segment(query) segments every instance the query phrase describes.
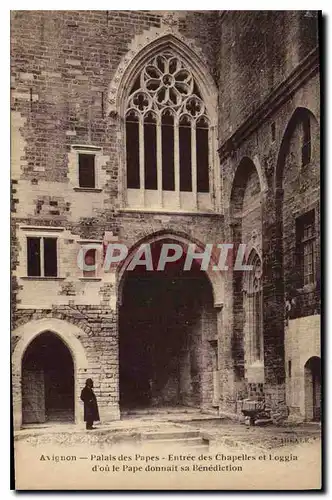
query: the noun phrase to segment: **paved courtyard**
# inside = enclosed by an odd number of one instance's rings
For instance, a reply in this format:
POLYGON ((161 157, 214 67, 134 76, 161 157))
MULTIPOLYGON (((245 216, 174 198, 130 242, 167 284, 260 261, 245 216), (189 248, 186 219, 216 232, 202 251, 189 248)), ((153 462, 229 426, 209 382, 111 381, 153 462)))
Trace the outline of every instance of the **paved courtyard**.
POLYGON ((169 436, 169 441, 174 433, 174 441, 178 435, 197 431, 210 448, 221 444, 233 449, 249 448, 253 450, 279 448, 317 441, 321 439, 321 425, 317 423, 290 424, 286 422, 282 425, 248 426, 236 421, 190 408, 179 407, 177 408, 153 408, 126 412, 120 421, 96 424, 96 429, 90 432, 86 431, 83 423, 77 425, 71 424, 47 423, 40 425, 30 425, 15 433, 16 441, 25 442, 36 445, 44 443, 64 444, 68 445, 81 444, 109 445, 113 443, 139 443, 146 435, 150 436, 154 433, 169 436))

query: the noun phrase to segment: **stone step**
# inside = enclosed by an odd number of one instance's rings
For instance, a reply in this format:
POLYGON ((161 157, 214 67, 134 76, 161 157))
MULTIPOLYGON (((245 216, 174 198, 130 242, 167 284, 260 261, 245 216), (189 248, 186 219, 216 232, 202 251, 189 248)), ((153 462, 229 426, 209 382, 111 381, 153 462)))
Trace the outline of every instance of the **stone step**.
POLYGON ((208 450, 209 440, 202 435, 198 429, 185 427, 169 426, 163 429, 155 426, 155 431, 151 426, 128 428, 129 427, 120 428, 104 427, 98 428, 92 432, 88 432, 83 428, 78 429, 73 426, 72 428, 60 427, 48 429, 31 429, 19 432, 15 437, 16 440, 21 439, 40 444, 51 442, 56 443, 65 442, 69 445, 74 445, 78 443, 89 443, 106 442, 111 445, 116 444, 127 444, 131 442, 144 447, 159 447, 162 449, 166 447, 172 450, 179 448, 190 447, 191 450, 196 449, 208 450))
POLYGON ((143 446, 156 448, 157 447, 170 449, 185 448, 190 447, 191 449, 208 451, 209 441, 201 435, 198 430, 178 430, 174 429, 174 430, 151 432, 142 433, 142 442, 143 446))
POLYGON ((167 439, 159 439, 151 440, 147 442, 147 446, 165 446, 174 448, 176 447, 201 445, 205 443, 201 437, 184 437, 186 438, 173 439, 175 440, 167 439))
POLYGON ((149 407, 147 408, 141 408, 125 409, 121 410, 121 415, 125 416, 128 415, 168 415, 189 414, 205 414, 211 412, 206 412, 200 408, 192 407, 163 407, 159 408, 153 407, 149 407))
POLYGON ((195 452, 209 452, 209 446, 207 444, 203 444, 203 445, 198 446, 194 448, 195 452))
POLYGON ((184 430, 176 431, 178 430, 171 431, 149 432, 142 434, 143 439, 152 440, 161 440, 165 441, 172 440, 177 441, 175 440, 186 438, 200 438, 200 432, 195 430, 184 430))

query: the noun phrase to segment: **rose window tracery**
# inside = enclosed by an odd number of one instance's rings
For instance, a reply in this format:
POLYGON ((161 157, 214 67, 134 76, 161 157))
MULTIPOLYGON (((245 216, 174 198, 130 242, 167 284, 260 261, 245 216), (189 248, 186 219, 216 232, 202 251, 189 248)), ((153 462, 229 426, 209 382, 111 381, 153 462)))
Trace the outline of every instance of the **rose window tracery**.
POLYGON ((178 58, 165 55, 157 55, 145 68, 142 74, 144 80, 141 82, 148 92, 154 94, 155 101, 160 105, 175 106, 181 105, 183 99, 192 94, 194 82, 192 74, 188 70, 184 68, 182 63, 178 58))

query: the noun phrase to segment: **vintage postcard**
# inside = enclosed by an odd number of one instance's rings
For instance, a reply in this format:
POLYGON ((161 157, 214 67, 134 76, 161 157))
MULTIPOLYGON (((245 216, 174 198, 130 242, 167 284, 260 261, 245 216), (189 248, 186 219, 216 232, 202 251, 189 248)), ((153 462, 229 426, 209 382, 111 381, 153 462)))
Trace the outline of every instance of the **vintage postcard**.
POLYGON ((321 12, 313 11, 171 11, 132 10, 46 11, 11 11, 12 337, 12 405, 16 490, 318 490, 322 488, 321 433, 320 230, 320 66, 321 12))

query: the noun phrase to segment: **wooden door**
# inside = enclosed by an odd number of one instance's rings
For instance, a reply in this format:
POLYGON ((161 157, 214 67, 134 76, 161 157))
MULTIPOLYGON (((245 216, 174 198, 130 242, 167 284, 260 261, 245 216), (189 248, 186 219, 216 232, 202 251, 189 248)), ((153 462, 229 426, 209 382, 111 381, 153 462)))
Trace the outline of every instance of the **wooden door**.
POLYGON ((313 372, 313 420, 318 421, 320 421, 321 417, 321 388, 320 373, 318 372, 313 372))
POLYGON ((45 393, 44 370, 23 370, 22 379, 22 420, 23 424, 32 423, 42 423, 46 421, 45 406, 45 393))

